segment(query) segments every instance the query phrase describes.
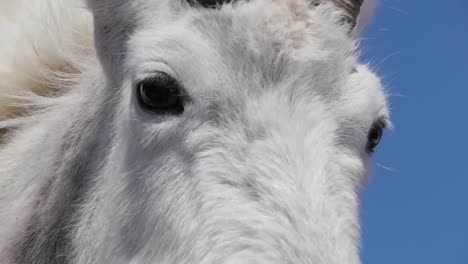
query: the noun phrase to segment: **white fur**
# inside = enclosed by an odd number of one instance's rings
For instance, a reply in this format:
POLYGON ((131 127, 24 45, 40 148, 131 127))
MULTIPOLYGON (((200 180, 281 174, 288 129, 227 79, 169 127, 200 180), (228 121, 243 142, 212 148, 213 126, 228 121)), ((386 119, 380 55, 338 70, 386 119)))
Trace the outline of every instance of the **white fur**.
MULTIPOLYGON (((42 200, 41 190, 49 181, 62 183, 72 174, 63 174, 74 161, 90 168, 87 190, 74 219, 69 257, 75 264, 122 263, 142 264, 151 263, 359 263, 359 189, 368 174, 369 155, 365 150, 367 134, 374 121, 380 118, 388 119, 386 98, 378 78, 356 59, 356 42, 339 23, 339 11, 327 4, 312 9, 302 0, 257 0, 225 6, 220 10, 199 10, 171 0, 87 1, 95 17, 96 57, 92 44, 91 18, 83 3, 73 1, 18 0, 1 3, 0 34, 10 38, 0 44, 0 126, 15 130, 8 135, 9 141, 0 151, 0 263, 15 264, 15 242, 28 235, 25 231, 34 210, 44 214, 51 203, 67 199, 66 194, 52 190, 57 199, 42 200), (192 99, 182 117, 163 117, 143 112, 134 100, 134 84, 157 71, 164 71, 178 79, 192 99), (30 108, 36 111, 21 118, 11 117, 30 108), (100 146, 97 151, 83 153, 95 145, 100 146), (24 94, 17 91, 32 91, 40 95, 24 94), (46 209, 38 208, 36 203, 44 203, 46 209)), ((44 258, 38 253, 38 261, 44 258)))

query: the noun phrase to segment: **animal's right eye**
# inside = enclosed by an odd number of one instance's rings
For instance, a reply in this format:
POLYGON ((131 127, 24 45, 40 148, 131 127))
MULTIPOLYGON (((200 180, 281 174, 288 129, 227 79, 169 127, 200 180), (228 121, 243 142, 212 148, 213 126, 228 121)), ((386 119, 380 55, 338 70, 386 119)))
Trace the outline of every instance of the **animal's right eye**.
POLYGON ((167 74, 162 72, 159 72, 154 75, 138 83, 136 88, 138 100, 143 109, 159 114, 181 114, 184 110, 184 98, 181 92, 181 88, 177 80, 167 74))
POLYGON ((380 121, 375 122, 369 132, 368 137, 367 150, 369 153, 373 153, 375 149, 379 144, 381 140, 383 135, 383 131, 385 127, 385 125, 383 121, 379 120, 380 121))
POLYGON ((200 6, 206 8, 214 8, 218 6, 223 4, 233 2, 230 0, 187 0, 190 5, 195 6, 199 5, 200 6))

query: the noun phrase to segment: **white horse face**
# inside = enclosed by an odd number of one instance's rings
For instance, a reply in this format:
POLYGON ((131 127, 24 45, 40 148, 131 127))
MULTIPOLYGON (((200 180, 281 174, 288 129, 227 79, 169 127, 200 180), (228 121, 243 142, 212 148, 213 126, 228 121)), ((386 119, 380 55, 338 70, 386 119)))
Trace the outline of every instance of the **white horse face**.
POLYGON ((77 234, 81 241, 90 241, 77 246, 83 261, 93 259, 100 263, 121 263, 122 259, 135 263, 349 263, 358 263, 359 225, 359 189, 368 174, 368 162, 382 127, 387 123, 388 115, 385 96, 378 78, 364 65, 359 64, 355 55, 355 42, 339 23, 338 12, 329 5, 311 7, 303 0, 259 0, 207 9, 176 1, 160 1, 138 0, 129 4, 116 1, 114 5, 101 1, 101 6, 91 5, 95 12, 98 51, 108 79, 107 89, 118 93, 118 113, 113 118, 115 134, 107 162, 102 171, 102 182, 96 184, 95 204, 85 212, 79 225, 99 227, 104 221, 108 229, 99 236, 88 230, 77 234), (114 23, 116 17, 129 23, 114 23))

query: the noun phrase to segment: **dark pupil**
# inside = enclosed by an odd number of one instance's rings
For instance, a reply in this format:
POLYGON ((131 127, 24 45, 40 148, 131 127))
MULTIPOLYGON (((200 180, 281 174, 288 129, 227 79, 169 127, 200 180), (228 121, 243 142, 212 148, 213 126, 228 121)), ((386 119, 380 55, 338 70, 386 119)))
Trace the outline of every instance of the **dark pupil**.
POLYGON ((221 5, 227 3, 233 2, 233 0, 186 0, 192 5, 201 5, 202 7, 209 8, 214 8, 218 5, 221 5))
POLYGON ((182 100, 178 83, 171 77, 165 74, 160 74, 156 76, 144 81, 139 84, 138 90, 140 103, 147 109, 152 110, 163 112, 182 112, 183 110, 182 100))
POLYGON ((382 125, 379 123, 377 124, 375 124, 369 133, 368 138, 368 145, 367 147, 368 151, 373 152, 375 148, 379 145, 382 135, 383 129, 382 125))

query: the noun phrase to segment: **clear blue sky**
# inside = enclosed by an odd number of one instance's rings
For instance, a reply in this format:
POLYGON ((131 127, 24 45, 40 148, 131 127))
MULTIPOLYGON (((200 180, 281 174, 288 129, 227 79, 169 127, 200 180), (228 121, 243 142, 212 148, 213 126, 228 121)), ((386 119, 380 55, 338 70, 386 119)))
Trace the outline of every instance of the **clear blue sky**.
POLYGON ((381 0, 373 23, 364 36, 364 60, 377 67, 377 71, 383 78, 389 92, 395 130, 386 134, 374 160, 375 173, 370 183, 365 187, 362 210, 363 224, 363 241, 362 256, 364 264, 468 264, 468 0, 431 1, 427 0, 381 0))

